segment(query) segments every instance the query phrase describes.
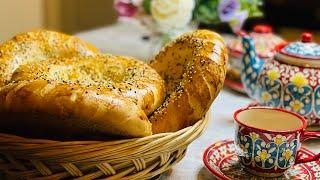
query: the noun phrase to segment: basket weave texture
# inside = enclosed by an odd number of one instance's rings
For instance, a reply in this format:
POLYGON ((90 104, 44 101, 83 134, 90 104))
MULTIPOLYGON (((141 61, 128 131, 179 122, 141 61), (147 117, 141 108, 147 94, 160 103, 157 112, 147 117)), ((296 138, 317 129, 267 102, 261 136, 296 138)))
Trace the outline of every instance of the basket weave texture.
POLYGON ((204 118, 192 126, 188 127, 176 132, 158 134, 142 138, 112 141, 66 141, 66 142, 36 139, 29 139, 7 134, 0 134, 0 171, 11 179, 45 179, 49 180, 54 179, 124 179, 149 179, 155 177, 169 169, 183 158, 186 152, 187 146, 194 140, 201 135, 207 124, 209 117, 208 113, 204 118))

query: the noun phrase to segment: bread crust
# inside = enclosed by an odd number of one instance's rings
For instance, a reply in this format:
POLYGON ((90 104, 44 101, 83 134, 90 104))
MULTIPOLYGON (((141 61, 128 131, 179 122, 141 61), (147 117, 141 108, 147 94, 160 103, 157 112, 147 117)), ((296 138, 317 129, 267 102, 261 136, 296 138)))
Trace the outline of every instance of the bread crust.
POLYGON ((176 131, 193 124, 204 116, 223 85, 226 72, 227 50, 222 39, 218 34, 205 30, 200 30, 185 34, 164 48, 149 65, 128 57, 108 55, 103 55, 92 46, 76 38, 50 31, 41 30, 22 34, 0 46, 0 131, 7 132, 24 133, 28 135, 41 137, 45 135, 74 136, 85 134, 96 135, 117 135, 129 137, 142 137, 156 133, 176 131))
POLYGON ((59 132, 59 136, 76 136, 84 133, 97 134, 119 135, 129 137, 140 137, 147 136, 152 134, 151 124, 146 116, 151 113, 163 102, 165 93, 164 82, 154 69, 143 63, 132 58, 112 55, 104 55, 79 40, 69 40, 73 38, 60 34, 55 34, 51 37, 51 33, 40 31, 41 32, 28 33, 18 36, 13 40, 6 43, 14 47, 19 47, 27 44, 30 48, 27 57, 16 62, 13 60, 22 52, 16 52, 9 55, 12 50, 7 51, 8 45, 3 46, 6 48, 0 50, 6 52, 0 58, 3 75, 0 75, 3 85, 0 89, 0 116, 2 120, 0 126, 7 131, 19 131, 19 127, 30 127, 30 131, 22 132, 32 136, 42 136, 46 134, 53 134, 59 132), (54 41, 59 43, 50 44, 44 49, 38 49, 42 42, 49 42, 54 41), (35 50, 28 43, 34 44, 36 37, 40 39, 35 50), (72 41, 71 45, 63 45, 66 41, 72 41), (27 37, 16 42, 19 36, 27 37), (21 119, 21 113, 26 117, 21 119), (46 53, 45 58, 40 55, 46 53), (37 59, 30 60, 30 56, 37 59), (63 47, 57 51, 58 46, 63 47), (81 51, 75 47, 81 47, 81 51), (33 118, 37 116, 42 118, 33 118))
POLYGON ((21 65, 26 64, 29 62, 38 62, 52 58, 66 57, 81 56, 92 56, 100 52, 95 47, 90 44, 80 40, 79 38, 71 36, 65 34, 52 31, 40 30, 36 30, 31 32, 21 33, 15 36, 10 40, 0 45, 0 86, 5 85, 6 81, 10 81, 12 73, 21 65))
POLYGON ((150 118, 152 125, 153 133, 173 132, 193 124, 203 117, 218 94, 223 85, 226 73, 227 55, 227 49, 221 36, 216 33, 206 30, 198 30, 198 31, 187 33, 170 43, 151 61, 150 66, 157 70, 157 71, 165 81, 167 92, 167 96, 163 105, 156 110, 150 118))

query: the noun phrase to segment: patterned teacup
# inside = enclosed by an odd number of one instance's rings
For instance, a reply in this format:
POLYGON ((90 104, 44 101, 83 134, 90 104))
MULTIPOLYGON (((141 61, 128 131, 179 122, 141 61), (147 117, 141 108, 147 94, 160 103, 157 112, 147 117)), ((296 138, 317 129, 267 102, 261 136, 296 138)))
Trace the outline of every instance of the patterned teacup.
POLYGON ((259 176, 270 177, 276 177, 280 176, 294 164, 303 163, 317 160, 320 158, 320 154, 310 157, 301 157, 299 151, 301 145, 301 141, 311 138, 320 138, 320 132, 309 132, 305 131, 308 122, 301 116, 286 110, 267 107, 246 107, 248 108, 238 110, 234 114, 234 119, 236 122, 236 127, 235 142, 239 158, 241 163, 245 168, 246 171, 259 176))

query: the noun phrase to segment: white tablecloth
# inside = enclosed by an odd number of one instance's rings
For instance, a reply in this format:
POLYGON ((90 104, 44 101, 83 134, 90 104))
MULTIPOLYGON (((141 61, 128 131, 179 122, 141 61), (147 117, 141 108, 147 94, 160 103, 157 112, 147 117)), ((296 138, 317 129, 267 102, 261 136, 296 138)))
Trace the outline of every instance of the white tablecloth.
POLYGON ((149 31, 144 27, 139 24, 139 22, 132 22, 122 21, 118 23, 111 26, 92 30, 76 34, 79 37, 93 44, 97 47, 103 52, 119 55, 125 55, 134 57, 143 60, 147 60, 150 56, 150 52, 152 48, 154 39, 142 40, 143 36, 151 37, 149 31))
MULTIPOLYGON (((214 177, 204 166, 202 159, 203 150, 211 144, 221 140, 229 139, 233 139, 234 135, 234 125, 232 116, 234 111, 249 104, 251 100, 244 96, 225 89, 218 96, 210 110, 212 115, 208 126, 204 134, 192 143, 189 147, 185 158, 179 163, 169 172, 163 175, 160 179, 179 180, 192 180, 196 179, 200 180, 207 179, 214 179, 214 177)), ((149 58, 152 45, 151 41, 146 41, 142 40, 142 36, 150 34, 145 28, 136 23, 121 22, 111 26, 77 34, 77 36, 93 44, 104 52, 122 55, 132 56, 144 60, 149 58)), ((308 148, 315 152, 320 152, 320 140, 311 140, 303 144, 303 146, 308 148)))

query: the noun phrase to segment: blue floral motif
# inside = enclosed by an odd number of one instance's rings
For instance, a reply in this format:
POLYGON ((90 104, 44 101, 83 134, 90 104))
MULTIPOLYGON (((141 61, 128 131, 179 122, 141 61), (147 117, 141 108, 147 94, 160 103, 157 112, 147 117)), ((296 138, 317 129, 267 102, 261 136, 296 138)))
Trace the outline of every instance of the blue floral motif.
POLYGON ((260 98, 259 102, 263 102, 261 104, 266 106, 279 107, 281 104, 281 99, 282 85, 281 81, 277 79, 275 80, 271 80, 268 76, 264 76, 262 79, 261 91, 260 94, 259 98, 260 98))
MULTIPOLYGON (((306 117, 309 125, 320 125, 320 91, 319 70, 316 68, 312 68, 302 67, 286 64, 276 60, 276 59, 264 61, 257 56, 253 43, 253 40, 248 36, 243 36, 242 41, 244 52, 242 62, 241 80, 245 91, 252 99, 257 100, 260 105, 283 108, 297 113, 306 117)), ((282 50, 288 53, 304 56, 320 57, 320 46, 313 43, 301 42, 296 42, 288 45, 282 50)))
POLYGON ((284 51, 288 53, 293 54, 299 55, 307 57, 315 57, 320 56, 320 45, 319 45, 315 43, 311 43, 295 42, 296 43, 291 43, 284 48, 284 51))
POLYGON ((278 135, 270 139, 270 142, 266 143, 263 139, 258 136, 260 135, 252 132, 248 135, 242 135, 240 131, 237 137, 237 144, 240 150, 240 159, 243 164, 250 165, 264 169, 272 169, 272 168, 276 169, 280 168, 281 169, 286 169, 294 165, 294 160, 297 152, 298 146, 298 140, 294 139, 289 142, 286 137, 281 135, 278 135))
POLYGON ((312 88, 308 85, 304 85, 306 86, 299 87, 291 83, 289 83, 285 89, 284 94, 283 106, 287 109, 298 113, 305 116, 312 112, 312 88))
POLYGON ((257 166, 261 168, 269 169, 275 166, 274 163, 276 161, 276 157, 277 151, 276 152, 277 147, 275 143, 271 143, 267 144, 261 139, 257 139, 255 142, 255 147, 254 158, 256 165, 257 166))
POLYGON ((280 145, 279 144, 278 159, 278 164, 279 168, 286 169, 286 168, 291 166, 294 165, 294 159, 293 155, 297 153, 297 145, 298 141, 296 139, 289 143, 284 143, 280 145))
POLYGON ((240 152, 238 153, 241 153, 241 160, 242 160, 244 164, 250 164, 252 162, 252 158, 251 158, 253 155, 253 142, 251 138, 246 136, 241 136, 240 133, 238 137, 241 137, 237 140, 239 140, 238 144, 240 145, 240 152))
POLYGON ((314 98, 314 102, 315 100, 314 105, 315 103, 314 107, 315 113, 318 118, 320 118, 320 86, 319 86, 315 89, 314 98))

